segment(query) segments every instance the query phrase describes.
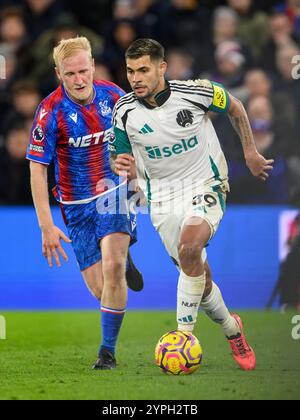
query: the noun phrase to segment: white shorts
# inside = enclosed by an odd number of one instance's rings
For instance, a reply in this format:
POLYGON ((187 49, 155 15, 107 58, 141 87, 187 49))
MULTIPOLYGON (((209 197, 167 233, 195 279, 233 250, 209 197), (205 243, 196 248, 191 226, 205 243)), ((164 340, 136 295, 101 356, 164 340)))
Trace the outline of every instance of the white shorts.
MULTIPOLYGON (((151 219, 154 226, 159 234, 166 249, 170 256, 179 268, 179 262, 178 247, 183 226, 187 224, 191 224, 191 218, 198 217, 204 220, 209 224, 211 231, 211 239, 215 234, 224 215, 226 204, 226 194, 220 190, 207 189, 208 191, 197 196, 191 201, 183 204, 181 200, 174 200, 167 203, 159 204, 155 203, 151 205, 151 219)), ((203 263, 208 258, 205 248, 202 254, 203 263)), ((194 219, 194 225, 199 223, 194 219)))

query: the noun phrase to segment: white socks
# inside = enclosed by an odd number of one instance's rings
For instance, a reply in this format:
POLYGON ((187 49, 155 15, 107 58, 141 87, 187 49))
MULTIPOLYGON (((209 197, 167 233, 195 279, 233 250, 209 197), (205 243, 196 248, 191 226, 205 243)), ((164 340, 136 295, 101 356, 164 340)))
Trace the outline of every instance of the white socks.
POLYGON ((234 318, 230 313, 223 300, 219 287, 214 282, 210 295, 203 300, 202 299, 205 290, 206 282, 206 273, 198 277, 189 277, 182 271, 181 271, 178 284, 177 299, 177 314, 178 330, 192 332, 197 320, 199 307, 202 308, 210 319, 221 326, 225 335, 229 338, 234 337, 241 333, 240 327, 234 318))
POLYGON ((220 324, 223 330, 225 335, 229 338, 237 335, 241 332, 240 328, 236 321, 232 316, 226 306, 223 299, 220 291, 217 285, 213 283, 212 291, 210 295, 202 301, 200 306, 212 320, 216 323, 220 324))
POLYGON ((196 277, 189 277, 181 270, 178 284, 177 299, 177 315, 178 329, 182 331, 187 331, 192 332, 197 319, 198 312, 201 301, 205 290, 206 280, 206 276, 205 272, 202 276, 196 277))

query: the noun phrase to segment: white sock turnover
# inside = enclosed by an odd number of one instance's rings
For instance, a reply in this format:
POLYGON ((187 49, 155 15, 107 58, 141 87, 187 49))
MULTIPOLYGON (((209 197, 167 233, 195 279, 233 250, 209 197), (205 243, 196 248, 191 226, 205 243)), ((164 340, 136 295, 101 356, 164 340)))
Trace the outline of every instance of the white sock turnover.
POLYGON ((225 304, 220 290, 217 285, 213 282, 212 293, 202 301, 200 307, 206 312, 207 316, 211 319, 216 323, 220 324, 224 332, 227 337, 232 337, 238 335, 241 331, 239 325, 229 311, 225 304))

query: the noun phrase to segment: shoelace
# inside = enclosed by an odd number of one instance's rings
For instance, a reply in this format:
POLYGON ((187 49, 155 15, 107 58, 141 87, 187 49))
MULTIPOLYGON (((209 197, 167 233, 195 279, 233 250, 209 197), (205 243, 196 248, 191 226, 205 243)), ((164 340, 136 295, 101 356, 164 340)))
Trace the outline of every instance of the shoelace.
POLYGON ((237 339, 236 338, 235 343, 236 347, 240 355, 241 356, 245 356, 247 351, 247 349, 245 347, 242 337, 237 339))

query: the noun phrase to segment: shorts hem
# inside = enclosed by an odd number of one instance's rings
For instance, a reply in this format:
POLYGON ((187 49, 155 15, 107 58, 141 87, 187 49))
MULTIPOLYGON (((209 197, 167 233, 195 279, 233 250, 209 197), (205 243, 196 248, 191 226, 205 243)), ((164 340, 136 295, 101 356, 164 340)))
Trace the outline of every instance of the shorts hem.
POLYGON ((131 246, 137 242, 137 238, 129 232, 124 230, 111 230, 113 231, 106 232, 102 237, 98 238, 98 241, 100 241, 106 237, 111 235, 115 233, 120 233, 127 234, 130 238, 130 245, 128 246, 131 246))
POLYGON ((209 219, 204 216, 192 215, 188 215, 183 221, 182 227, 183 226, 186 224, 186 223, 188 219, 193 218, 199 218, 205 221, 209 226, 211 233, 210 237, 208 242, 212 239, 215 234, 216 234, 217 228, 215 229, 213 225, 212 224, 209 219))
MULTIPOLYGON (((79 267, 81 272, 85 270, 99 262, 103 260, 102 259, 101 255, 96 257, 91 258, 86 262, 82 264, 78 262, 79 267)), ((107 233, 103 236, 99 238, 98 237, 98 242, 102 240, 104 238, 112 234, 117 233, 122 233, 127 234, 130 238, 130 243, 129 245, 130 247, 136 243, 137 243, 137 238, 136 238, 133 236, 127 231, 123 231, 119 230, 121 231, 112 231, 107 233)))
POLYGON ((92 258, 89 261, 82 264, 81 265, 78 261, 79 267, 81 272, 89 268, 97 263, 101 261, 101 256, 96 257, 92 258))

